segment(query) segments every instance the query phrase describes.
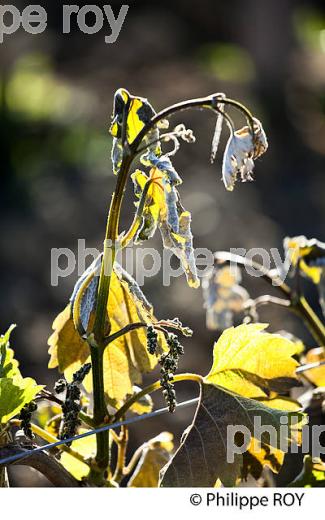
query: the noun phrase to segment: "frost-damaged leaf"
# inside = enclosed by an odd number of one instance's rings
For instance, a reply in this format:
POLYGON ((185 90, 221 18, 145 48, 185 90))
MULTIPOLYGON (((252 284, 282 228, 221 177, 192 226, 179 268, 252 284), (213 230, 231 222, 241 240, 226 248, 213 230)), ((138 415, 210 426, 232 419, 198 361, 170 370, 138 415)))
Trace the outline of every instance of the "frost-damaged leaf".
MULTIPOLYGON (((113 110, 112 123, 110 128, 110 132, 113 137, 112 156, 113 170, 116 175, 121 165, 123 152, 122 134, 123 130, 123 121, 126 120, 126 137, 128 144, 132 144, 135 139, 144 127, 156 113, 146 98, 132 96, 126 89, 121 88, 116 91, 114 98, 114 106, 113 110)), ((160 145, 158 141, 159 137, 159 132, 156 127, 146 137, 145 144, 156 141, 154 148, 158 153, 160 150, 160 145)))
POLYGON ((297 236, 291 238, 287 236, 284 240, 284 248, 290 259, 294 271, 299 268, 302 273, 313 281, 317 286, 319 294, 319 299, 323 314, 325 315, 325 243, 323 243, 314 238, 312 239, 308 239, 304 236, 297 236))
POLYGON ((267 139, 261 123, 258 119, 254 118, 254 137, 250 127, 246 126, 232 133, 231 133, 225 149, 222 167, 222 176, 224 184, 227 190, 232 191, 239 175, 240 181, 244 182, 253 180, 252 174, 254 167, 254 160, 266 152, 268 145, 267 139))
POLYGON ((191 230, 191 214, 182 207, 180 201, 178 201, 177 205, 179 224, 179 233, 172 232, 167 224, 163 222, 160 228, 164 246, 165 247, 171 250, 179 259, 182 267, 187 279, 189 286, 193 288, 198 288, 200 284, 197 274, 193 245, 193 236, 191 230))
MULTIPOLYGON (((221 137, 222 127, 224 117, 223 117, 222 113, 218 112, 217 117, 215 129, 212 142, 211 153, 211 163, 213 164, 215 160, 219 145, 220 137, 221 137)), ((219 103, 218 105, 217 103, 217 108, 221 111, 223 111, 224 107, 224 103, 219 103)), ((216 94, 216 96, 225 98, 225 94, 221 93, 220 94, 216 94)))
MULTIPOLYGON (((283 439, 283 431, 280 436, 281 419, 285 418, 288 423, 295 419, 301 422, 302 414, 273 409, 253 399, 248 399, 220 387, 207 383, 202 383, 200 400, 192 425, 184 432, 180 447, 171 460, 161 471, 160 484, 163 487, 212 487, 219 478, 224 486, 233 486, 238 478, 243 462, 243 455, 234 453, 233 462, 228 462, 231 450, 227 448, 227 428, 230 426, 247 428, 251 435, 254 436, 254 420, 259 419, 262 442, 278 448, 283 439), (273 427, 277 435, 271 436, 263 431, 263 426, 273 427)), ((290 431, 287 440, 291 440, 290 431)))
POLYGON ((173 447, 173 435, 168 432, 163 432, 156 437, 152 439, 143 445, 143 449, 141 457, 128 483, 128 487, 158 487, 159 473, 163 466, 170 460, 173 447))
POLYGON ((159 157, 152 152, 150 152, 140 158, 143 164, 151 167, 149 175, 138 169, 132 176, 135 188, 135 193, 138 198, 141 198, 145 186, 150 183, 147 193, 143 214, 142 224, 136 237, 137 241, 151 238, 159 226, 163 241, 164 247, 171 249, 175 255, 179 258, 183 269, 186 275, 188 282, 191 287, 199 287, 199 282, 195 262, 193 246, 193 238, 190 227, 191 221, 191 216, 189 212, 185 210, 181 204, 179 193, 176 188, 182 181, 173 167, 169 157, 165 156, 159 157))
POLYGON ((234 321, 235 315, 243 311, 245 302, 249 299, 248 291, 239 285, 241 281, 241 273, 238 267, 234 266, 225 266, 223 267, 214 267, 204 279, 202 285, 206 311, 206 318, 207 328, 211 330, 224 330, 234 325, 234 321))
POLYGON ((15 326, 11 326, 4 336, 0 336, 0 425, 4 424, 19 413, 23 406, 33 400, 37 393, 44 387, 39 385, 31 378, 23 378, 18 368, 19 364, 14 358, 13 350, 9 348, 10 335, 15 326))
POLYGON ((311 488, 325 487, 325 464, 321 459, 317 458, 313 458, 308 454, 304 459, 304 466, 302 472, 298 475, 294 481, 290 483, 289 487, 300 487, 311 488))
MULTIPOLYGON (((89 360, 90 351, 87 342, 81 337, 80 333, 86 334, 91 331, 94 315, 96 298, 92 297, 95 278, 98 278, 99 266, 97 259, 92 265, 92 269, 88 270, 77 283, 69 305, 56 319, 53 324, 54 332, 49 340, 51 358, 49 364, 50 368, 59 367, 69 380, 73 373, 83 364, 89 360)), ((105 390, 110 401, 118 401, 122 399, 128 394, 132 394, 132 388, 134 384, 140 384, 142 380, 142 374, 150 371, 157 365, 158 357, 148 353, 145 326, 118 338, 105 349, 104 363, 105 390)), ((129 275, 117 264, 112 274, 107 311, 111 325, 111 335, 130 324, 136 322, 151 323, 156 321, 153 315, 151 307, 133 278, 129 275)), ((163 334, 159 334, 159 340, 161 352, 167 348, 163 334)), ((91 392, 91 374, 85 378, 84 384, 87 390, 91 392)))
POLYGON ((267 325, 263 324, 244 324, 237 327, 233 327, 223 332, 218 341, 214 346, 213 363, 211 370, 206 377, 207 381, 232 390, 246 397, 256 398, 266 396, 272 391, 278 392, 287 390, 294 386, 300 386, 295 371, 298 365, 292 356, 296 354, 296 345, 289 340, 278 335, 263 332, 267 325))

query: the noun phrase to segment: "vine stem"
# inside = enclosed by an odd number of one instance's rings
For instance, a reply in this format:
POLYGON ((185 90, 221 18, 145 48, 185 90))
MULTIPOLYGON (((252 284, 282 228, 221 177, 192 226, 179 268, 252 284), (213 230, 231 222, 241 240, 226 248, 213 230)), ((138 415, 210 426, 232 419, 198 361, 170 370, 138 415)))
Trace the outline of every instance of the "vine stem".
MULTIPOLYGON (((113 194, 108 215, 104 244, 104 251, 99 280, 95 317, 92 334, 88 338, 91 353, 93 388, 93 419, 96 426, 104 422, 108 417, 105 399, 103 363, 103 357, 106 344, 105 340, 110 332, 110 326, 107 308, 112 273, 116 255, 116 245, 119 235, 118 231, 121 209, 128 176, 131 165, 145 137, 159 121, 183 110, 194 108, 206 108, 218 111, 219 102, 233 106, 243 112, 248 120, 254 136, 254 122, 251 114, 244 106, 237 102, 214 94, 207 97, 190 100, 173 105, 156 114, 143 128, 131 144, 127 143, 127 122, 130 100, 126 104, 123 111, 123 119, 121 137, 123 154, 120 168, 117 175, 116 189, 113 194)), ((96 460, 98 473, 95 477, 96 481, 100 481, 109 467, 109 435, 107 431, 96 434, 97 446, 96 460)), ((131 228, 129 237, 136 230, 138 223, 137 219, 131 228)))
MULTIPOLYGON (((116 253, 116 242, 118 235, 118 230, 121 206, 124 194, 127 177, 132 160, 132 156, 124 153, 122 163, 117 180, 116 189, 113 195, 108 217, 104 245, 104 252, 100 275, 98 294, 93 332, 93 337, 95 341, 90 348, 91 352, 94 408, 93 419, 96 426, 104 422, 108 414, 105 399, 103 360, 104 351, 107 344, 105 337, 109 332, 109 319, 107 316, 107 305, 112 274, 116 253)), ((101 473, 105 473, 109 465, 109 432, 102 432, 96 435, 97 445, 96 461, 101 473)))
POLYGON ((125 464, 126 460, 126 454, 128 443, 129 437, 129 433, 128 428, 125 424, 121 428, 121 433, 118 439, 118 447, 117 462, 115 471, 113 477, 113 481, 119 484, 123 478, 125 474, 124 473, 125 464))
MULTIPOLYGON (((132 405, 143 397, 156 391, 160 389, 161 385, 160 381, 156 381, 146 387, 136 394, 131 397, 117 412, 114 417, 113 422, 119 421, 126 413, 132 405)), ((203 380, 202 376, 198 374, 188 373, 179 374, 175 375, 172 381, 173 383, 185 381, 193 381, 199 384, 202 384, 203 380)))

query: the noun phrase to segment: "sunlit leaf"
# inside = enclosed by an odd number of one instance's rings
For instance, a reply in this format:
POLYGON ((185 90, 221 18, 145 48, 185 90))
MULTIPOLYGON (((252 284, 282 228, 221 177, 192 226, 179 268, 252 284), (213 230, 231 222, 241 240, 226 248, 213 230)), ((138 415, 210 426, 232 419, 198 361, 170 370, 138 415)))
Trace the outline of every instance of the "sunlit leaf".
POLYGON ((10 335, 15 326, 11 326, 6 333, 6 334, 0 337, 0 424, 5 424, 19 413, 23 406, 33 400, 37 394, 44 386, 37 385, 33 378, 23 378, 18 368, 19 364, 14 358, 13 350, 9 348, 10 335))
POLYGON ((9 348, 10 336, 16 325, 11 325, 8 330, 5 334, 0 336, 0 378, 6 377, 10 378, 20 373, 18 367, 18 362, 14 358, 14 354, 13 350, 9 348))
MULTIPOLYGON (((62 464, 76 479, 81 480, 87 477, 89 473, 89 466, 86 464, 65 452, 63 452, 60 458, 60 461, 62 464)), ((83 456, 85 460, 89 459, 95 456, 96 452, 96 435, 91 435, 72 442, 71 447, 73 450, 83 456)), ((79 433, 81 434, 87 431, 80 428, 79 433)))
MULTIPOLYGON (((309 380, 317 386, 321 387, 325 386, 325 365, 310 369, 307 373, 309 380)), ((315 363, 325 361, 325 352, 323 347, 318 347, 310 350, 306 353, 304 361, 307 364, 311 363, 315 363)))
POLYGON ((299 384, 295 373, 298 363, 291 357, 296 354, 296 345, 289 340, 278 335, 263 332, 267 325, 263 324, 245 324, 225 330, 214 347, 214 357, 212 367, 205 380, 237 392, 242 396, 254 398, 267 396, 271 390, 278 392, 287 390, 299 384))
POLYGON ((0 424, 4 424, 19 413, 23 406, 33 400, 37 394, 43 387, 36 385, 36 382, 31 378, 14 377, 13 379, 9 378, 0 378, 0 424))
POLYGON ((156 437, 152 439, 143 445, 143 449, 141 457, 128 483, 128 487, 158 487, 159 473, 162 468, 170 459, 173 448, 173 435, 168 432, 163 432, 156 437))
MULTIPOLYGON (((123 152, 122 134, 124 120, 125 122, 125 136, 129 144, 132 144, 135 139, 144 127, 156 113, 146 98, 132 96, 126 89, 121 88, 116 91, 114 98, 114 104, 112 122, 110 132, 113 137, 112 158, 113 170, 116 175, 121 165, 123 152)), ((158 141, 159 135, 159 131, 155 128, 146 136, 145 143, 155 142, 155 150, 160 151, 160 146, 158 141)))
POLYGON ((82 340, 79 334, 76 330, 72 317, 71 305, 69 304, 55 319, 52 326, 54 330, 48 341, 50 358, 49 364, 49 368, 59 367, 60 372, 64 372, 69 367, 76 363, 84 364, 89 356, 89 347, 86 341, 82 340))
MULTIPOLYGON (((171 460, 163 469, 161 473, 161 487, 213 487, 218 478, 226 486, 233 486, 240 474, 240 470, 243 465, 243 455, 239 453, 233 453, 233 463, 229 457, 231 449, 227 448, 227 440, 229 443, 229 433, 226 429, 230 426, 244 427, 254 436, 254 422, 258 418, 263 431, 263 426, 274 427, 275 436, 261 432, 261 442, 279 449, 281 438, 280 432, 281 418, 285 417, 289 424, 295 417, 300 421, 302 416, 298 413, 282 411, 268 407, 256 400, 245 398, 239 395, 209 383, 202 384, 200 400, 193 422, 184 433, 180 446, 171 460)), ((291 441, 291 434, 288 430, 287 442, 291 441)))
MULTIPOLYGON (((67 307, 56 319, 53 324, 54 332, 49 340, 51 358, 49 368, 59 367, 69 380, 75 371, 83 364, 89 361, 90 350, 87 341, 81 338, 79 331, 90 332, 93 321, 96 301, 89 297, 88 288, 98 274, 96 260, 91 270, 77 282, 71 302, 67 307)), ((132 388, 134 384, 141 384, 142 374, 150 371, 156 366, 158 357, 147 352, 146 327, 141 327, 118 338, 105 349, 104 358, 104 368, 105 390, 109 399, 113 401, 118 401, 122 399, 128 394, 132 394, 132 388)), ((111 328, 110 334, 114 334, 131 323, 139 322, 150 323, 156 321, 152 312, 152 308, 133 279, 117 264, 112 274, 107 311, 110 320, 111 328)), ((85 388, 90 392, 92 387, 92 377, 90 372, 84 382, 85 388)), ((165 337, 159 333, 159 341, 161 353, 166 348, 165 337)))

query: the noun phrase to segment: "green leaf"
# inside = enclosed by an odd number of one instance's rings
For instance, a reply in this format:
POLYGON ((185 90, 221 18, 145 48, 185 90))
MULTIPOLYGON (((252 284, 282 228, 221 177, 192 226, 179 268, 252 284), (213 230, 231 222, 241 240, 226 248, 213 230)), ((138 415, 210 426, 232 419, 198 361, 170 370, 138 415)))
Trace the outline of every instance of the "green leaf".
POLYGON ((19 373, 18 366, 18 362, 14 358, 14 354, 13 350, 9 348, 9 344, 11 332, 15 329, 16 325, 12 324, 4 335, 0 336, 0 378, 7 377, 12 377, 19 373))
POLYGON ((41 386, 37 386, 35 381, 33 379, 29 378, 14 377, 13 379, 5 378, 0 378, 0 424, 5 424, 11 419, 19 413, 23 406, 33 400, 37 394, 43 387, 41 386))
POLYGON ((214 346, 213 365, 205 380, 234 391, 243 396, 252 398, 265 397, 272 391, 278 392, 287 390, 294 386, 300 386, 295 373, 298 363, 291 357, 296 354, 297 346, 291 341, 279 335, 263 332, 267 325, 263 324, 244 324, 237 327, 230 328, 223 332, 218 341, 214 346))
MULTIPOLYGON (((189 428, 185 431, 179 448, 172 459, 162 470, 160 484, 163 487, 212 487, 219 478, 224 486, 233 486, 236 482, 243 464, 243 455, 234 453, 234 462, 227 462, 227 427, 236 426, 246 427, 253 438, 254 435, 254 419, 259 418, 261 426, 272 426, 277 434, 275 440, 266 433, 261 435, 261 442, 278 448, 280 437, 279 433, 281 424, 280 419, 285 417, 290 425, 291 417, 302 421, 302 414, 273 409, 255 400, 244 398, 239 395, 209 383, 202 383, 200 401, 193 421, 189 428)), ((291 440, 291 431, 288 438, 291 440)))
POLYGON ((34 380, 30 378, 23 378, 18 368, 19 364, 14 358, 14 354, 13 350, 9 348, 9 342, 11 333, 15 326, 13 324, 4 335, 0 337, 0 424, 5 424, 19 413, 23 406, 33 400, 37 394, 44 386, 38 386, 34 380))
POLYGON ((163 432, 156 437, 152 439, 143 445, 143 450, 139 461, 128 483, 128 487, 158 487, 159 473, 163 466, 170 460, 173 447, 173 435, 168 432, 163 432))

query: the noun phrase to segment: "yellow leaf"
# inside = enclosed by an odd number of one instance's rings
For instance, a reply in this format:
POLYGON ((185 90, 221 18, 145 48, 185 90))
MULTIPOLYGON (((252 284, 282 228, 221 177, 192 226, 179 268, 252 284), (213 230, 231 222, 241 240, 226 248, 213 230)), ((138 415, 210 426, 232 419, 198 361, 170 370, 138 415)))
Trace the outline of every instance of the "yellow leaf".
POLYGON ((252 437, 246 452, 243 455, 242 479, 246 480, 250 473, 257 481, 261 476, 264 466, 269 467, 274 473, 278 473, 283 463, 284 457, 284 452, 277 448, 263 443, 262 444, 256 439, 252 437))
MULTIPOLYGON (((62 464, 76 479, 81 480, 88 476, 89 470, 89 466, 86 464, 65 452, 63 452, 61 456, 60 461, 62 464)), ((96 452, 96 435, 91 435, 83 438, 72 442, 71 447, 72 449, 81 455, 87 460, 95 456, 96 452)), ((82 429, 78 432, 81 434, 88 430, 82 429)))
POLYGON ((229 389, 245 397, 255 398, 267 396, 270 390, 279 391, 298 384, 295 371, 298 364, 292 357, 296 352, 296 345, 289 340, 278 335, 263 332, 267 325, 263 324, 244 324, 237 327, 230 328, 223 332, 218 341, 214 346, 214 355, 213 364, 210 372, 206 377, 207 381, 229 389))
POLYGON ((74 325, 71 314, 71 306, 70 304, 55 318, 52 328, 55 330, 48 340, 50 359, 49 364, 49 368, 54 368, 58 366, 60 371, 63 372, 72 365, 77 362, 81 364, 85 363, 89 356, 89 347, 86 341, 82 340, 80 336, 77 332, 74 325))
POLYGON ((149 102, 144 98, 132 96, 126 89, 121 88, 116 91, 114 98, 114 106, 113 121, 110 130, 111 135, 116 138, 120 137, 122 123, 123 121, 123 113, 126 108, 128 109, 126 130, 128 142, 131 144, 146 124, 153 116, 155 112, 149 102))
POLYGON ((173 448, 173 435, 168 432, 163 432, 156 437, 152 439, 143 445, 143 449, 141 457, 128 483, 128 487, 142 487, 140 488, 158 487, 159 473, 162 468, 170 459, 173 448))
MULTIPOLYGON (((325 365, 308 370, 308 379, 317 386, 321 387, 325 386, 325 365)), ((311 349, 307 352, 304 360, 306 364, 323 361, 325 360, 325 352, 323 347, 319 347, 311 349)))
POLYGON ((324 268, 325 244, 315 239, 308 239, 304 235, 292 237, 286 237, 284 241, 284 249, 289 252, 291 262, 294 267, 298 266, 304 274, 312 280, 315 284, 319 284, 321 280, 324 268))
MULTIPOLYGON (((120 401, 128 394, 132 394, 132 388, 134 384, 140 384, 142 380, 142 374, 154 369, 158 361, 157 355, 148 354, 147 347, 146 329, 142 327, 120 337, 108 345, 104 354, 104 370, 105 390, 109 399, 113 401, 120 401)), ((75 327, 74 321, 78 324, 79 308, 82 304, 82 297, 77 292, 74 302, 74 320, 72 319, 71 304, 57 317, 53 324, 54 332, 48 342, 50 346, 49 352, 51 356, 49 367, 54 369, 57 365, 60 371, 65 373, 66 379, 71 380, 73 374, 83 364, 90 361, 90 351, 87 342, 81 338, 75 327)), ((107 310, 111 325, 111 334, 116 333, 131 323, 140 322, 151 323, 156 321, 152 313, 136 295, 135 288, 122 277, 123 274, 120 267, 116 266, 117 273, 113 271, 112 275, 107 310)), ((167 349, 164 335, 160 333, 159 336, 160 352, 167 349)), ((85 388, 90 392, 92 388, 91 372, 84 381, 85 388)), ((92 283, 94 276, 88 273, 87 278, 88 284, 92 283)), ((94 311, 89 314, 89 327, 91 327, 94 311)), ((83 282, 79 287, 83 294, 87 287, 83 282)), ((85 326, 85 320, 83 322, 79 329, 85 326)))

